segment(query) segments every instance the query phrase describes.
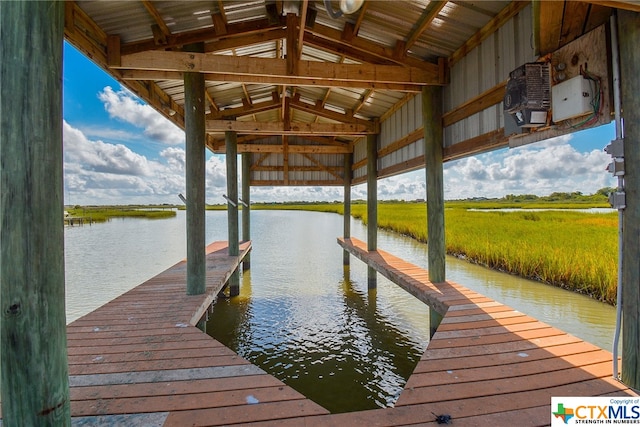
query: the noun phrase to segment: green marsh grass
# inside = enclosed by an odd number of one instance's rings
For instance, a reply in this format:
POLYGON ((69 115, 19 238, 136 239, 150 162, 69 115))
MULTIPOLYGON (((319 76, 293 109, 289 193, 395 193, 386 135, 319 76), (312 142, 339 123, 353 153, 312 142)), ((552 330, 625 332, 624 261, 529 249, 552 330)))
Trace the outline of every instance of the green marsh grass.
POLYGON ((176 213, 174 209, 158 208, 158 209, 142 207, 114 206, 91 206, 68 208, 67 211, 71 217, 81 217, 90 218, 94 222, 104 222, 114 218, 121 218, 128 217, 150 219, 159 219, 175 217, 176 213))
MULTIPOLYGON (((571 211, 515 212, 493 211, 468 211, 469 207, 488 208, 484 205, 453 202, 445 204, 446 247, 449 254, 495 269, 557 286, 588 295, 596 299, 613 304, 616 298, 617 264, 617 213, 598 214, 571 211)), ((412 237, 422 242, 427 242, 426 217, 425 203, 382 203, 378 205, 378 227, 412 237)), ((342 204, 319 204, 315 205, 297 205, 295 209, 318 210, 343 214, 342 204)), ((367 222, 366 204, 352 204, 352 216, 367 222)), ((553 208, 567 207, 547 204, 540 207, 553 208)))

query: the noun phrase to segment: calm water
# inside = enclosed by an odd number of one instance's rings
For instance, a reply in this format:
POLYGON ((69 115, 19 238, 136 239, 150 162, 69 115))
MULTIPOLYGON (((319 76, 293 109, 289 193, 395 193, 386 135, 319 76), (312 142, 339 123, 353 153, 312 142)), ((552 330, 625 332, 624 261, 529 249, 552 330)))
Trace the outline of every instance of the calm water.
MULTIPOLYGON (((333 412, 349 411, 392 405, 428 342, 428 308, 392 283, 378 275, 378 290, 367 291, 367 266, 353 257, 349 268, 342 267, 342 251, 335 239, 342 234, 342 217, 336 214, 290 211, 253 211, 252 216, 253 248, 250 271, 243 273, 240 297, 218 301, 207 326, 208 332, 240 354, 333 412)), ((155 221, 128 219, 90 226, 65 228, 68 323, 182 260, 186 252, 184 211, 175 218, 155 221)), ((447 261, 447 278, 609 350, 614 326, 615 310, 611 307, 572 293, 477 266, 449 257, 447 261)), ((407 238, 380 231, 378 242, 380 248, 426 268, 426 246, 407 238)), ((207 242, 227 239, 225 212, 207 212, 207 242)), ((366 229, 359 221, 352 221, 352 236, 366 241, 366 229)))

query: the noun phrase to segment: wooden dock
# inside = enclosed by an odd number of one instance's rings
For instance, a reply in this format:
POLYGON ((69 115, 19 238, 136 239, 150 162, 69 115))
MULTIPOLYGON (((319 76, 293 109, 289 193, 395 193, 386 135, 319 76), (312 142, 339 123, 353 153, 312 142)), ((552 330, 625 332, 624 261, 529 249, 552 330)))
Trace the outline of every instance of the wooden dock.
POLYGON ((217 242, 207 247, 207 291, 205 295, 186 296, 186 261, 181 262, 89 314, 68 325, 68 342, 72 425, 86 426, 157 426, 220 425, 324 414, 329 412, 250 363, 195 327, 228 279, 251 248, 250 243, 241 244, 239 257, 227 256, 227 242, 217 242))
POLYGON ((181 262, 89 314, 68 325, 68 341, 72 426, 212 426, 217 425, 292 426, 363 426, 436 425, 436 415, 448 415, 457 426, 547 425, 551 422, 551 396, 636 395, 633 391, 611 378, 611 354, 579 339, 452 282, 432 284, 429 280, 427 271, 383 251, 367 252, 365 243, 354 239, 338 239, 342 247, 420 299, 430 304, 443 315, 443 320, 394 407, 334 415, 239 356, 195 327, 227 280, 251 248, 250 243, 243 243, 239 257, 228 256, 226 242, 216 242, 207 248, 207 293, 188 297, 185 292, 186 262, 181 262))

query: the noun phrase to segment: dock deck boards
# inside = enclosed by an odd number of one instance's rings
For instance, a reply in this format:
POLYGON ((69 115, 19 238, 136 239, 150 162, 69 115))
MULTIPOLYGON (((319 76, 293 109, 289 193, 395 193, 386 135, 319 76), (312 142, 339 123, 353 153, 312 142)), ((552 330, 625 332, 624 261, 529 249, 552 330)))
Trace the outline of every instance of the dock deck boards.
POLYGON ((228 257, 226 242, 217 242, 207 248, 207 293, 199 296, 186 296, 186 265, 183 261, 67 326, 72 424, 78 426, 180 426, 229 425, 330 427, 355 426, 380 427, 387 426, 436 425, 436 415, 451 415, 454 425, 500 426, 505 425, 534 426, 550 424, 550 400, 552 396, 609 396, 636 395, 632 390, 611 378, 612 354, 453 282, 430 283, 427 271, 383 251, 368 252, 365 243, 354 239, 338 239, 342 247, 441 313, 443 319, 394 407, 334 415, 194 327, 250 248, 250 243, 242 244, 240 257, 228 257))
POLYGON ((67 326, 68 340, 71 409, 74 425, 128 425, 152 426, 221 425, 242 422, 265 421, 316 414, 324 414, 328 411, 250 363, 195 327, 230 275, 250 249, 250 243, 242 244, 240 257, 227 256, 227 242, 217 242, 207 247, 207 291, 205 295, 186 296, 186 262, 181 262, 67 326))
MULTIPOLYGON (((444 317, 441 323, 401 394, 394 410, 416 410, 430 414, 447 414, 465 425, 546 425, 550 423, 550 404, 552 396, 636 395, 634 391, 612 378, 612 354, 517 311, 452 282, 430 283, 427 271, 383 251, 368 252, 366 243, 355 239, 338 239, 341 246, 388 278, 433 307, 444 317)), ((416 417, 411 422, 427 421, 428 415, 423 419, 416 417)))

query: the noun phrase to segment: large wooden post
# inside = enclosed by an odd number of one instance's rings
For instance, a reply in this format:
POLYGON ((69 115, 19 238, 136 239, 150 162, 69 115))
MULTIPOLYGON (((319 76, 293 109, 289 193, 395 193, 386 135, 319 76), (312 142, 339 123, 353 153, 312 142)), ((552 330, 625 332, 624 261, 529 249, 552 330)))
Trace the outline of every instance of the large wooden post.
MULTIPOLYGON (((345 239, 350 238, 351 230, 350 226, 351 222, 351 191, 352 169, 352 153, 344 154, 344 193, 343 216, 343 236, 345 239)), ((343 254, 343 265, 348 266, 350 263, 350 253, 344 249, 343 254)))
MULTIPOLYGON (((205 94, 204 76, 198 73, 185 72, 184 77, 185 105, 186 162, 187 250, 187 295, 203 294, 206 288, 205 225, 205 94)), ((189 52, 204 52, 203 42, 189 45, 185 45, 183 50, 189 52)))
MULTIPOLYGON (((228 247, 230 256, 239 256, 239 250, 238 210, 238 185, 237 150, 237 134, 233 131, 225 131, 226 158, 227 190, 228 203, 227 204, 228 230, 228 247)), ((237 268, 229 279, 229 290, 230 296, 237 296, 239 293, 239 271, 237 268)))
MULTIPOLYGON (((377 139, 376 135, 368 135, 367 138, 367 242, 369 251, 377 251, 377 139)), ((370 266, 368 269, 368 288, 373 289, 377 287, 377 281, 376 270, 370 266)))
MULTIPOLYGON (((241 155, 242 161, 242 199, 244 203, 242 210, 242 241, 248 241, 251 239, 250 232, 250 214, 251 210, 250 205, 250 179, 251 175, 250 171, 251 165, 251 153, 246 152, 241 155)), ((243 271, 250 269, 250 254, 247 254, 243 260, 243 271)))
MULTIPOLYGON (((442 88, 438 86, 424 86, 422 93, 425 153, 427 198, 427 225, 428 247, 428 268, 430 281, 435 283, 445 281, 445 256, 446 252, 445 243, 443 172, 443 138, 442 115, 442 88)), ((442 316, 430 308, 430 328, 432 337, 442 320, 442 316)))
POLYGON ((52 1, 34 2, 0 2, 0 108, 1 113, 0 138, 1 217, 0 264, 0 350, 2 409, 3 423, 7 426, 36 426, 70 425, 70 415, 66 336, 63 209, 62 63, 64 3, 52 1))
POLYGON ((622 366, 621 379, 628 386, 635 389, 640 389, 640 185, 640 98, 640 49, 640 13, 618 10, 618 27, 620 59, 620 75, 622 110, 625 126, 624 145, 626 206, 623 216, 622 294, 623 304, 622 349, 622 366))

